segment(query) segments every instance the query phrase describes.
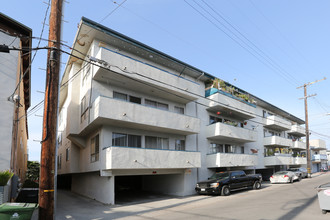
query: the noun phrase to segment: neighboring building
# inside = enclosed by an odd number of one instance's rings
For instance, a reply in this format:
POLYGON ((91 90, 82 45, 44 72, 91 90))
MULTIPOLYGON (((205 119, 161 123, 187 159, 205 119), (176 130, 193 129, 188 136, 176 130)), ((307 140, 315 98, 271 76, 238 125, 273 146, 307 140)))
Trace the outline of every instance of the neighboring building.
POLYGON ((114 204, 117 198, 126 190, 130 189, 183 196, 193 194, 196 182, 207 179, 213 172, 228 170, 241 169, 249 173, 261 173, 266 176, 271 175, 274 171, 306 165, 306 159, 302 152, 306 151, 306 144, 300 140, 305 134, 304 121, 236 87, 198 69, 86 18, 82 18, 74 43, 72 52, 74 56, 69 57, 61 83, 59 112, 58 155, 58 186, 69 185, 72 191, 105 203, 114 204), (91 61, 97 65, 90 64, 85 61, 91 61))
POLYGON ((310 149, 311 153, 312 169, 311 171, 312 173, 319 172, 322 170, 327 170, 328 166, 328 161, 327 152, 326 143, 324 140, 316 139, 314 140, 310 140, 310 149))
POLYGON ((326 151, 327 159, 328 171, 330 168, 330 150, 328 150, 326 151))
MULTIPOLYGON (((27 49, 26 51, 10 50, 10 52, 0 52, 0 58, 1 62, 0 69, 0 96, 1 100, 0 117, 0 170, 11 170, 22 180, 24 180, 27 167, 27 161, 28 157, 27 146, 28 133, 27 124, 27 118, 25 117, 27 110, 30 106, 30 78, 31 74, 29 66, 31 61, 31 52, 27 49)), ((0 13, 0 43, 11 47, 20 48, 30 48, 32 43, 32 30, 18 22, 0 13)))

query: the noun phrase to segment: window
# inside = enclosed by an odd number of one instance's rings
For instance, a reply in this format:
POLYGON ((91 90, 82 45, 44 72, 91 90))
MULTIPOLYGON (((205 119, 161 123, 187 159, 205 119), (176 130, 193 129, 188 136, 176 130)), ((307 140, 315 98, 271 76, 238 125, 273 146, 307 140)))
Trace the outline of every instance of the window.
POLYGON ((62 154, 59 154, 57 158, 57 168, 60 169, 61 169, 61 168, 62 154))
POLYGON ((66 161, 69 161, 69 154, 70 148, 66 148, 66 161))
POLYGON ((233 146, 226 144, 225 145, 225 153, 233 153, 234 151, 233 146))
POLYGON ((121 93, 114 91, 113 94, 113 98, 116 99, 120 100, 127 101, 138 104, 141 104, 141 98, 133 96, 128 95, 123 93, 121 93))
POLYGON ((244 151, 244 146, 241 146, 240 148, 241 152, 240 153, 242 154, 246 153, 244 151))
POLYGON ((113 133, 112 136, 112 146, 132 147, 141 148, 141 136, 135 135, 125 134, 117 133, 113 133))
POLYGON ((97 135, 91 139, 91 162, 95 162, 99 160, 99 135, 97 135))
POLYGON ((62 133, 60 133, 62 132, 58 133, 58 135, 57 142, 58 140, 58 145, 62 145, 62 133))
POLYGON ((141 104, 141 98, 132 96, 129 96, 129 101, 133 103, 140 104, 141 104))
POLYGON ((127 101, 128 100, 127 95, 122 93, 116 92, 114 90, 113 94, 113 98, 116 99, 127 101))
POLYGON ((185 140, 176 140, 175 143, 175 150, 184 151, 185 149, 185 140))
POLYGON ((174 108, 174 112, 180 114, 184 114, 184 108, 183 107, 179 107, 175 106, 174 108))
POLYGON ((223 150, 223 144, 221 144, 211 143, 210 148, 210 153, 221 153, 225 152, 223 150))
POLYGON ((209 123, 212 124, 219 122, 222 122, 222 118, 219 118, 214 116, 210 116, 210 120, 209 123))
POLYGON ((83 72, 82 87, 87 79, 87 77, 88 77, 90 72, 91 66, 90 64, 83 64, 85 65, 86 65, 84 69, 83 72))
POLYGON ((156 108, 164 110, 168 110, 168 104, 166 104, 158 102, 151 100, 145 99, 145 105, 147 106, 156 108))
POLYGON ((87 105, 86 96, 84 96, 81 101, 81 122, 82 122, 86 119, 87 115, 86 113, 88 108, 87 105))
POLYGON ((145 148, 156 149, 169 149, 169 139, 167 138, 158 137, 146 136, 145 139, 145 148))

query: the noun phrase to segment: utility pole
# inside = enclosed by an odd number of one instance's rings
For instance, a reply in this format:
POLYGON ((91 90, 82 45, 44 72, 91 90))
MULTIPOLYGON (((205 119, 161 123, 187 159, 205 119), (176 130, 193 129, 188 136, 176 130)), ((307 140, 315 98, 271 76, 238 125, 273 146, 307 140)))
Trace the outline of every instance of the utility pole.
POLYGON ((51 11, 49 21, 49 41, 48 46, 49 48, 47 58, 47 69, 46 84, 44 104, 43 132, 43 137, 41 151, 41 165, 40 172, 39 195, 39 220, 50 220, 54 219, 54 196, 55 162, 56 140, 58 96, 59 75, 60 63, 60 46, 61 28, 62 6, 63 0, 51 0, 51 11))
POLYGON ((323 79, 312 82, 307 83, 299 87, 297 87, 297 89, 302 88, 304 88, 304 97, 298 99, 304 99, 305 109, 305 124, 306 142, 307 160, 307 167, 308 177, 311 178, 311 155, 309 141, 309 134, 308 117, 308 109, 307 98, 312 97, 317 95, 315 94, 314 94, 307 96, 307 86, 308 86, 321 81, 326 80, 326 77, 323 78, 323 79))

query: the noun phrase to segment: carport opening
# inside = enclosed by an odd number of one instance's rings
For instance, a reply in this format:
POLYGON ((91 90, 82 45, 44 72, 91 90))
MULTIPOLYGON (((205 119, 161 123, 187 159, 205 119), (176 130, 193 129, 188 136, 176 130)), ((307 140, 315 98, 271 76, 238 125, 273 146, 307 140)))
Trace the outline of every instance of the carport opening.
POLYGON ((178 190, 179 182, 182 176, 177 174, 172 174, 168 175, 147 175, 125 176, 115 176, 115 204, 137 203, 141 203, 149 201, 158 200, 170 197, 169 194, 175 194, 178 190))
POLYGON ((71 190, 72 179, 72 175, 70 174, 65 174, 63 175, 58 175, 57 178, 57 188, 60 189, 71 190))

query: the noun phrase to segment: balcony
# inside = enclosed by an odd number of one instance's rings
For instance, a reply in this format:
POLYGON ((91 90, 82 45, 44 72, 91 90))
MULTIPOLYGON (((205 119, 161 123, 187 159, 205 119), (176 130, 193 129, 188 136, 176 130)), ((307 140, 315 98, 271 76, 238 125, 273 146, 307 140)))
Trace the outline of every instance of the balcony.
POLYGON ((91 131, 97 127, 104 125, 114 125, 120 127, 126 127, 135 129, 139 129, 184 135, 195 134, 199 132, 200 128, 200 119, 193 117, 168 111, 129 102, 114 99, 107 97, 99 96, 92 104, 90 120, 90 124, 88 125, 82 124, 81 130, 83 133, 91 131))
POLYGON ((313 139, 315 140, 310 140, 310 149, 314 151, 325 150, 327 150, 326 146, 326 142, 323 140, 317 139, 313 139))
POLYGON ((225 167, 240 167, 251 166, 255 166, 258 164, 258 160, 257 155, 242 154, 224 153, 218 153, 214 154, 210 154, 206 156, 206 165, 208 168, 225 167))
POLYGON ((257 132, 255 131, 239 127, 237 127, 223 123, 218 122, 207 126, 206 129, 206 137, 209 139, 213 140, 217 140, 240 143, 253 142, 257 141, 257 132))
POLYGON ((317 163, 318 163, 324 160, 327 160, 327 155, 325 154, 314 154, 313 156, 312 154, 311 160, 312 158, 312 162, 317 163))
POLYGON ((294 160, 294 164, 297 165, 303 165, 307 164, 307 158, 303 157, 294 157, 293 160, 294 160))
POLYGON ((263 140, 264 147, 265 146, 279 146, 288 147, 292 147, 292 140, 290 139, 285 138, 277 136, 272 136, 268 137, 265 137, 263 140))
POLYGON ((290 130, 291 128, 291 123, 288 121, 277 116, 273 115, 272 116, 268 116, 268 117, 264 119, 264 127, 276 130, 283 131, 290 130))
POLYGON ((206 90, 206 97, 208 97, 208 99, 212 99, 208 104, 209 107, 207 109, 208 111, 217 112, 221 112, 221 114, 225 116, 227 115, 231 117, 239 119, 244 120, 255 118, 256 112, 256 105, 255 105, 244 100, 229 93, 213 88, 206 90))
POLYGON ((293 135, 295 136, 302 137, 306 135, 305 130, 305 128, 300 126, 301 125, 292 125, 291 128, 290 132, 289 130, 288 133, 293 135))
POLYGON ((132 169, 177 169, 200 168, 201 166, 201 156, 200 152, 178 151, 170 150, 148 149, 141 148, 119 147, 113 147, 106 148, 106 161, 104 169, 108 170, 119 169, 123 169, 127 170, 132 169))
POLYGON ((289 148, 293 149, 302 150, 306 150, 306 143, 299 141, 293 141, 292 144, 293 145, 289 148))
POLYGON ((97 58, 112 64, 108 67, 111 71, 100 67, 94 66, 94 79, 108 83, 117 84, 121 87, 133 88, 145 93, 156 92, 157 96, 175 100, 185 103, 198 98, 195 94, 201 94, 201 86, 193 80, 186 77, 181 76, 180 72, 176 72, 168 70, 150 62, 149 64, 145 62, 113 50, 107 48, 101 47, 96 57, 97 58), (139 83, 140 81, 144 83, 139 83))
POLYGON ((292 160, 294 159, 291 154, 278 154, 278 155, 266 157, 264 158, 264 162, 265 166, 269 166, 284 165, 295 165, 294 161, 292 160))

